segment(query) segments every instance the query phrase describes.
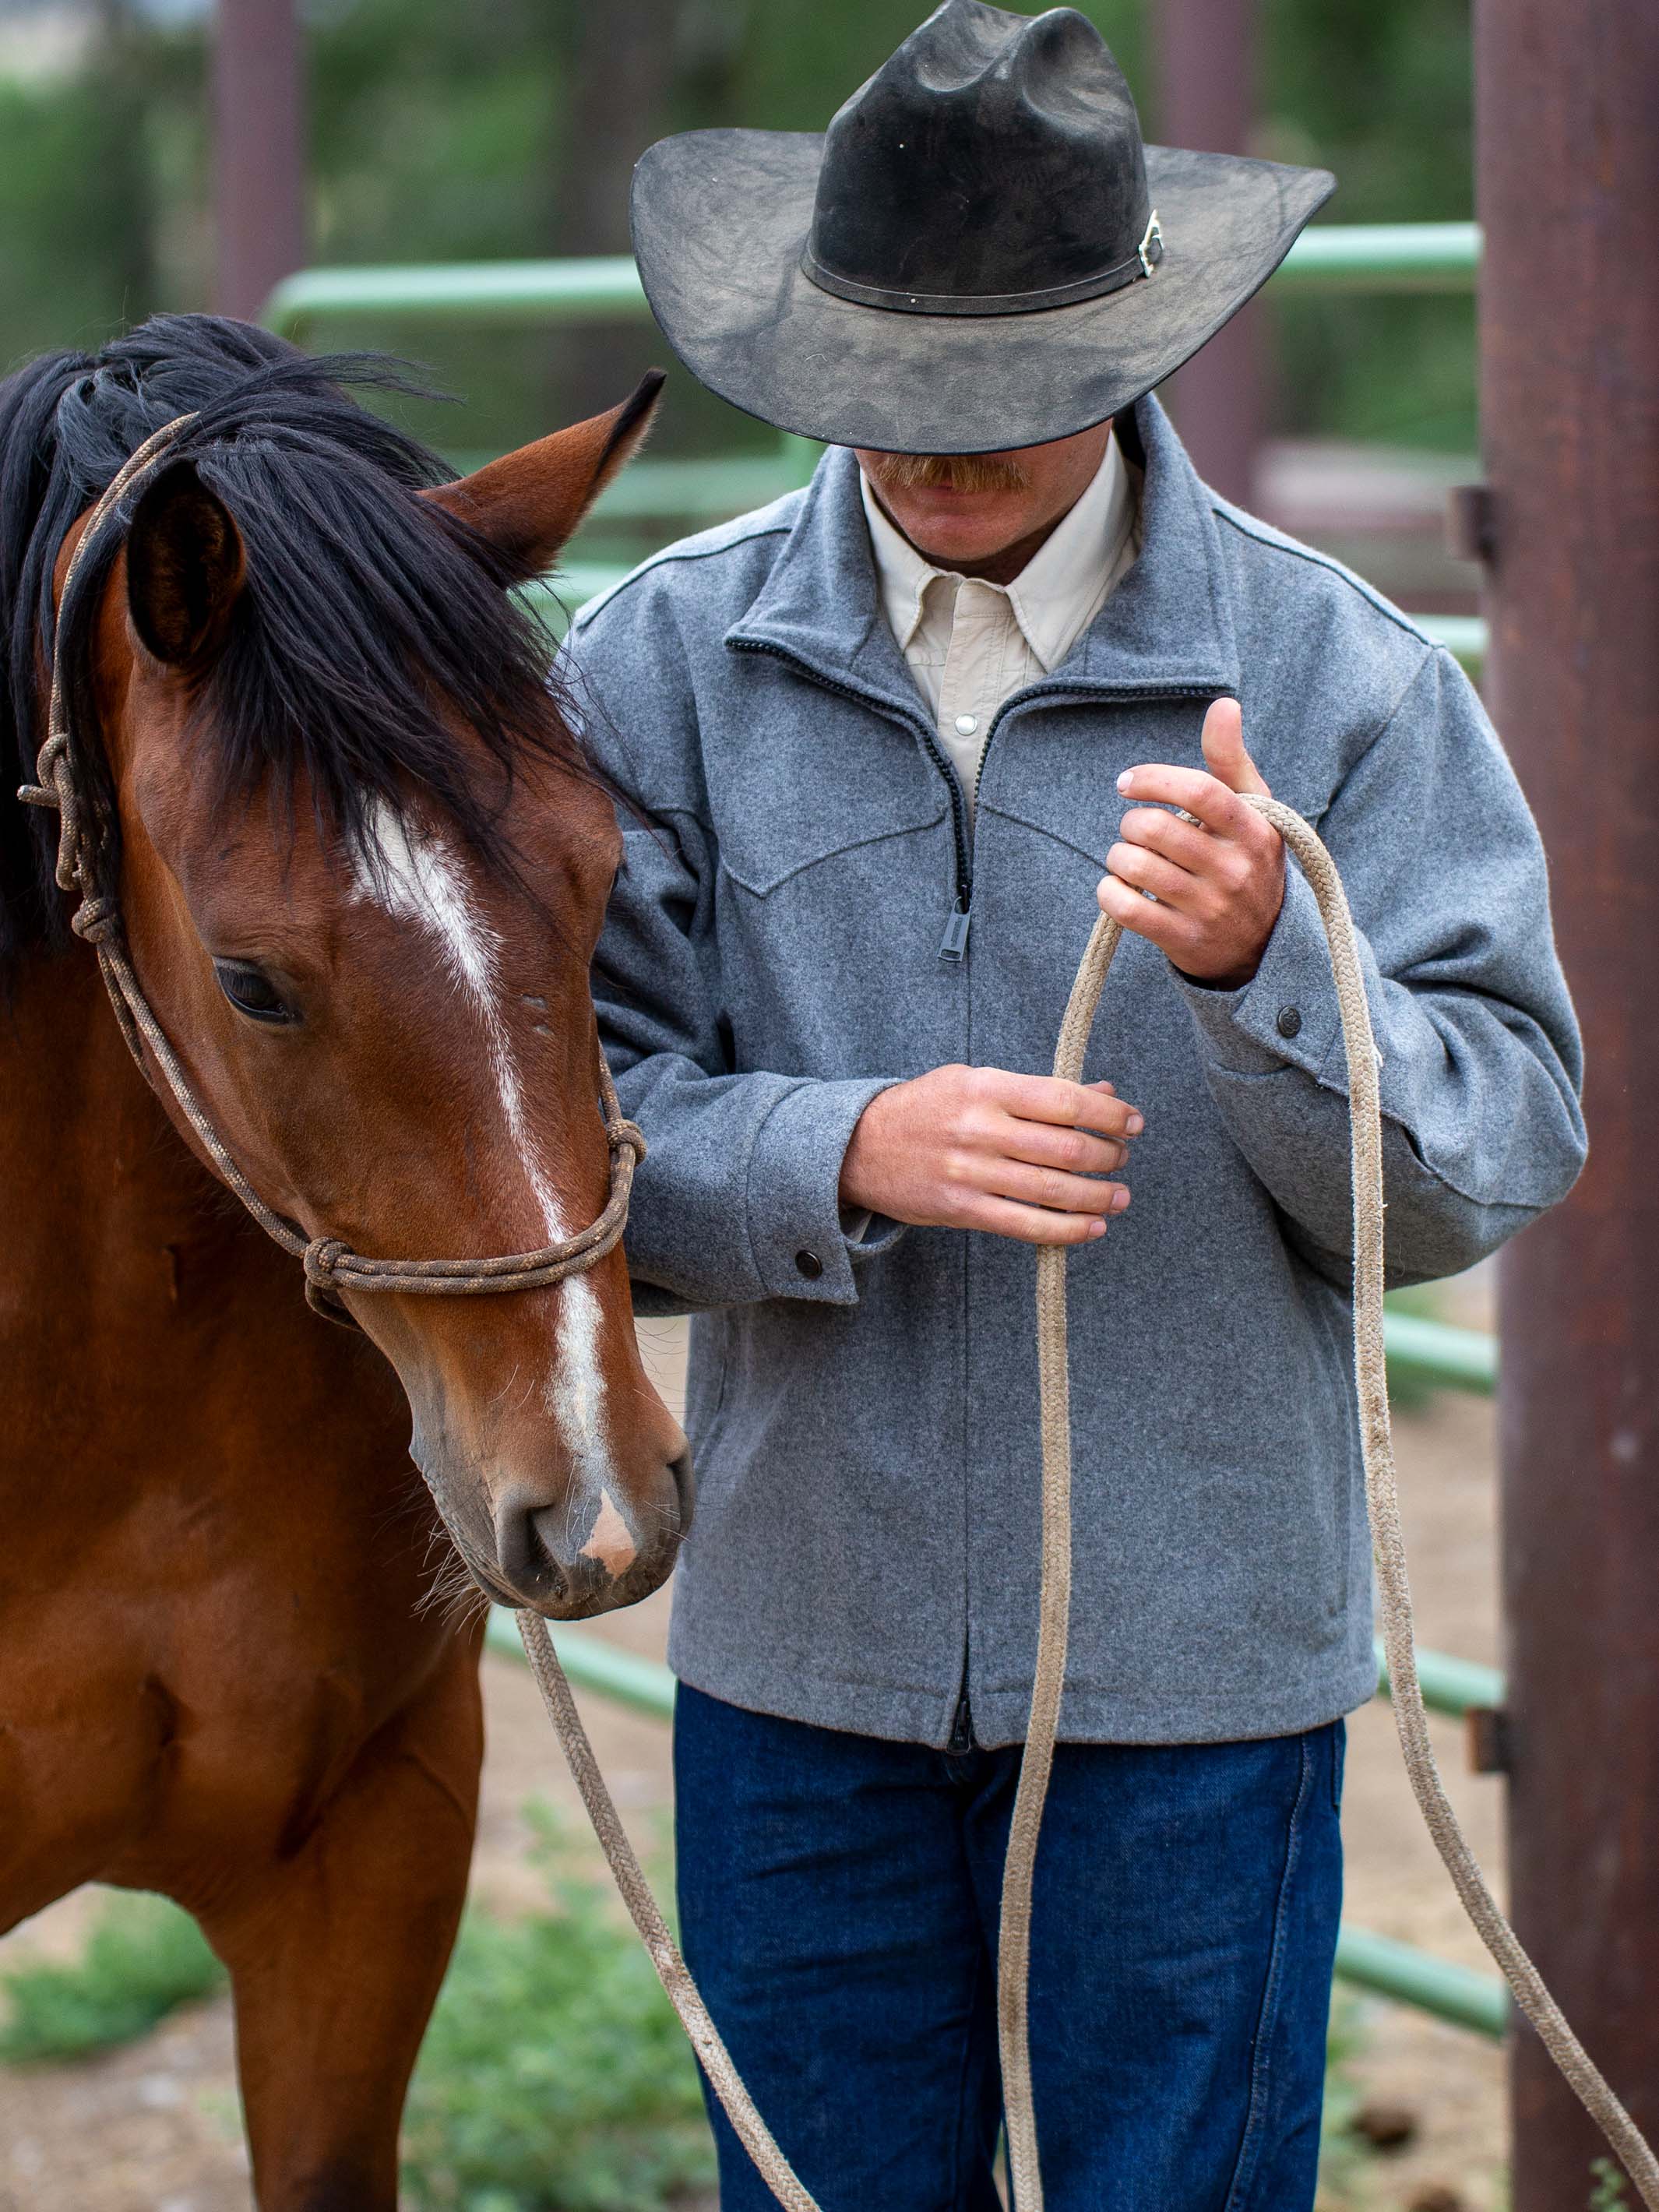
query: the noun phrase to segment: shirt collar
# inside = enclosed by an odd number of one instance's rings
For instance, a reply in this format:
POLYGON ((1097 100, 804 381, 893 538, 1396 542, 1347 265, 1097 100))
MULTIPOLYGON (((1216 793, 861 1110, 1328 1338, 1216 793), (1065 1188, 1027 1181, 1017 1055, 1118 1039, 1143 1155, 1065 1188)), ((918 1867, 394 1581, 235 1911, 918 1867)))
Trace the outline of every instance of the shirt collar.
POLYGON ((874 556, 881 601, 890 627, 901 651, 907 650, 922 618, 927 589, 944 573, 928 563, 885 514, 860 467, 858 474, 860 494, 874 556))
MULTIPOLYGON (((1093 479, 1017 578, 1008 586, 984 586, 1006 595, 1028 645, 1047 674, 1063 660, 1097 607, 1135 526, 1134 490, 1115 436, 1112 435, 1093 479)), ((927 591, 936 580, 957 585, 960 579, 930 564, 886 516, 860 469, 859 480, 884 612, 901 651, 908 648, 922 618, 927 591)))

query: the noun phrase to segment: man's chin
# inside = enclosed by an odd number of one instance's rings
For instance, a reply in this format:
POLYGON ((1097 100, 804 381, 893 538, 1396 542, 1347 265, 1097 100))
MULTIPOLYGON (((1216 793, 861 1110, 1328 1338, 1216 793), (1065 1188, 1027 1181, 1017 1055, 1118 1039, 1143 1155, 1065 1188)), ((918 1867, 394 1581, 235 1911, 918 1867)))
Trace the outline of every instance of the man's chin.
POLYGON ((941 526, 937 518, 919 518, 914 528, 905 527, 905 535, 925 560, 945 571, 973 566, 994 560, 1021 539, 1023 533, 1018 529, 979 528, 941 526))

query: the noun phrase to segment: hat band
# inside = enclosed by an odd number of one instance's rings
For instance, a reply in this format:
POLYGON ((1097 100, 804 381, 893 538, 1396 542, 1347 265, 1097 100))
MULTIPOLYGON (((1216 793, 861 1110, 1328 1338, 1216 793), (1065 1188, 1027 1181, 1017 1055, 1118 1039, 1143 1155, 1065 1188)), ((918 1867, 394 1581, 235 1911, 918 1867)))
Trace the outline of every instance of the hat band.
POLYGON ((810 236, 799 261, 802 273, 818 289, 854 303, 891 311, 923 314, 983 316, 1029 313, 1070 304, 1108 295, 1149 276, 1164 256, 1163 235, 1155 208, 1134 254, 1107 270, 1069 284, 1027 292, 985 295, 915 293, 858 283, 824 269, 813 257, 810 236))

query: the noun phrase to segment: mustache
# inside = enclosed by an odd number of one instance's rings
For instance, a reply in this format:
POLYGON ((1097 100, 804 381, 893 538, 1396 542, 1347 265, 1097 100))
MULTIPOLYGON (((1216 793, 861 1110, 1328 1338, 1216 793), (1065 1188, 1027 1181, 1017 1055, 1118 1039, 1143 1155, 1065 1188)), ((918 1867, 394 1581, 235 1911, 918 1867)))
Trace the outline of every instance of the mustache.
POLYGON ((1019 463, 1005 456, 991 454, 956 455, 890 453, 881 456, 872 465, 877 489, 945 489, 967 494, 1021 491, 1029 488, 1029 473, 1019 463))

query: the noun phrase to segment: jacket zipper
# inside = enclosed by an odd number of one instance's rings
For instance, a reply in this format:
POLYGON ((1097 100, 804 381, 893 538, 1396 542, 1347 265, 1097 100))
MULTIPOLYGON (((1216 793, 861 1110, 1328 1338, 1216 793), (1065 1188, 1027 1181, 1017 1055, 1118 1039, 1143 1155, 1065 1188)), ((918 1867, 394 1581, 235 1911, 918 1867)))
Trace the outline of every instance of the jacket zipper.
MULTIPOLYGON (((1095 692, 1058 683, 1030 687, 1004 703, 997 711, 980 753, 973 784, 973 805, 975 821, 983 775, 991 746, 1008 713, 1024 708, 1036 699, 1073 698, 1121 705, 1179 698, 1211 699, 1218 695, 1214 690, 1204 686, 1176 684, 1145 688, 1133 691, 1095 692)), ((964 895, 959 890, 961 941, 965 947, 970 915, 973 883, 970 860, 964 895)))
POLYGON ((947 1755, 959 1758, 966 1756, 975 1748, 972 1717, 964 1664, 964 1674, 945 1749, 947 1755))
MULTIPOLYGON (((881 711, 920 734, 928 757, 945 782, 951 805, 954 853, 953 899, 938 955, 942 961, 959 964, 966 957, 971 917, 973 863, 966 804, 959 775, 938 742, 936 732, 920 714, 911 717, 901 706, 834 679, 787 649, 757 640, 733 639, 733 649, 765 654, 789 665, 826 690, 881 711)), ((998 709, 980 755, 972 789, 976 812, 984 769, 992 743, 1010 711, 1039 698, 1072 697, 1123 705, 1180 698, 1212 699, 1219 695, 1217 688, 1190 684, 1153 686, 1127 691, 1096 693, 1059 683, 1027 689, 998 709)), ((957 1717, 967 1710, 965 1689, 957 1717)))

